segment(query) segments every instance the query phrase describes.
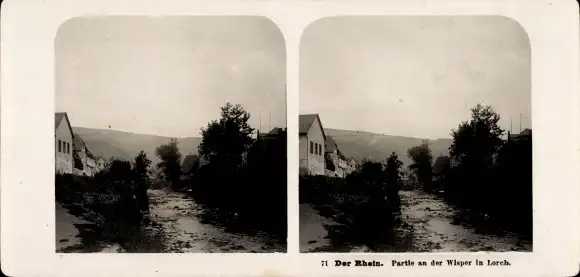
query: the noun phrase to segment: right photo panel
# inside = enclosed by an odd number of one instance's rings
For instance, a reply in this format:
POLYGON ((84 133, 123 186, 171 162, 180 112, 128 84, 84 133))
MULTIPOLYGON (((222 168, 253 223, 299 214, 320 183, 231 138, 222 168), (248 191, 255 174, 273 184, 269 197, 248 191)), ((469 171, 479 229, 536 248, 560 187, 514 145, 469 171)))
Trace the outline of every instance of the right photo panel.
POLYGON ((528 35, 517 22, 505 17, 491 16, 346 16, 318 19, 305 29, 300 43, 299 148, 300 252, 418 252, 533 251, 531 74, 531 53, 528 35))

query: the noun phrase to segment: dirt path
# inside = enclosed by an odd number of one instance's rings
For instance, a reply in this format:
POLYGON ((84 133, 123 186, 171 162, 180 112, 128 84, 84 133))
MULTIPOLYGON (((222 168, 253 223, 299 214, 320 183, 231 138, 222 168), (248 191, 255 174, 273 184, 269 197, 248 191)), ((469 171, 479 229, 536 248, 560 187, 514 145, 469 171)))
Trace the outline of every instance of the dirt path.
POLYGON ((401 191, 402 211, 403 220, 407 222, 411 227, 414 235, 412 252, 447 252, 470 251, 531 251, 532 245, 530 242, 522 241, 513 235, 509 235, 502 237, 486 234, 477 234, 475 230, 458 225, 452 224, 453 209, 441 200, 432 195, 416 191, 401 191))
POLYGON ((346 246, 342 249, 338 249, 332 246, 331 240, 327 238, 328 232, 324 226, 336 224, 332 219, 326 217, 320 216, 318 212, 309 204, 299 204, 299 249, 300 253, 317 252, 370 252, 369 248, 363 245, 354 245, 346 246))
POLYGON ((162 226, 165 237, 165 251, 176 253, 211 253, 215 252, 220 253, 245 252, 266 252, 270 253, 275 252, 286 252, 285 247, 275 242, 265 234, 258 234, 255 236, 247 236, 225 232, 223 228, 203 223, 199 217, 201 211, 199 206, 187 195, 163 189, 164 190, 149 190, 150 206, 150 214, 153 220, 162 226))
MULTIPOLYGON (((56 252, 72 253, 81 252, 87 252, 80 236, 80 232, 77 226, 82 225, 91 224, 90 222, 73 215, 59 203, 56 201, 55 206, 56 225, 55 226, 56 252)), ((116 253, 123 252, 122 248, 117 244, 113 244, 109 245, 103 245, 98 252, 109 253, 116 253)))

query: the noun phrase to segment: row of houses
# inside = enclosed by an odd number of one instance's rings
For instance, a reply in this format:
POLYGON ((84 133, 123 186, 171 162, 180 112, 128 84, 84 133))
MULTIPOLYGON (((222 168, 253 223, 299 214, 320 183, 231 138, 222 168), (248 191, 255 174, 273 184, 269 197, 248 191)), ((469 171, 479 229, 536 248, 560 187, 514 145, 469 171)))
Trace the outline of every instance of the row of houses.
POLYGON ((344 177, 352 172, 356 167, 356 161, 351 158, 347 158, 340 150, 334 139, 325 133, 322 123, 318 114, 305 114, 299 116, 299 153, 300 169, 311 175, 324 175, 329 176, 344 177))
POLYGON ((70 174, 92 176, 106 167, 106 160, 102 157, 96 157, 89 149, 80 135, 74 133, 68 115, 64 112, 55 113, 55 169, 56 173, 65 174, 70 174))

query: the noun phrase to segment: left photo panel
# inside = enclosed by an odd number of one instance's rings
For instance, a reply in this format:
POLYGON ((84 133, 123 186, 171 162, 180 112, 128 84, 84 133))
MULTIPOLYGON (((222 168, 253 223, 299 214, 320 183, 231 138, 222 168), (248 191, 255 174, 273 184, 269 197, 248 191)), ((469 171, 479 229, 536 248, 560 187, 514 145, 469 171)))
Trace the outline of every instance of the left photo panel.
POLYGON ((286 53, 284 38, 277 25, 265 17, 249 16, 104 16, 73 18, 62 24, 55 38, 55 157, 56 253, 270 253, 287 251, 286 53))

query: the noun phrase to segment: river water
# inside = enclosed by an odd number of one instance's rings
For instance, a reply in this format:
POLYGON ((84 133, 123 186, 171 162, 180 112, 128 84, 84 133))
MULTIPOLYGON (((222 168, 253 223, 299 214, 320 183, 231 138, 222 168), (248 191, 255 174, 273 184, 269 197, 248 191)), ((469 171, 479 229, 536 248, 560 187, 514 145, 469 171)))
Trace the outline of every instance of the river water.
MULTIPOLYGON (((453 224, 453 216, 454 210, 442 200, 433 195, 417 191, 400 191, 402 207, 401 216, 405 228, 397 228, 397 237, 410 237, 409 242, 404 244, 406 248, 402 252, 464 252, 487 251, 532 251, 532 242, 521 240, 515 235, 509 234, 502 236, 478 233, 475 229, 453 224)), ((338 249, 332 246, 331 241, 327 237, 328 233, 324 226, 334 224, 332 219, 320 216, 318 212, 308 204, 300 204, 300 252, 367 252, 371 251, 364 245, 351 245, 347 248, 338 249)), ((392 245, 386 245, 383 249, 393 249, 392 245)))
POLYGON ((150 208, 150 213, 152 220, 158 223, 161 227, 164 234, 164 238, 165 252, 178 253, 246 253, 250 252, 255 253, 262 253, 285 252, 285 247, 277 242, 267 234, 258 232, 250 236, 246 234, 226 232, 225 228, 202 222, 200 215, 202 211, 201 207, 194 202, 189 196, 182 193, 178 193, 167 189, 160 189, 158 190, 149 190, 150 208))

